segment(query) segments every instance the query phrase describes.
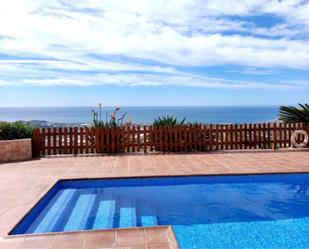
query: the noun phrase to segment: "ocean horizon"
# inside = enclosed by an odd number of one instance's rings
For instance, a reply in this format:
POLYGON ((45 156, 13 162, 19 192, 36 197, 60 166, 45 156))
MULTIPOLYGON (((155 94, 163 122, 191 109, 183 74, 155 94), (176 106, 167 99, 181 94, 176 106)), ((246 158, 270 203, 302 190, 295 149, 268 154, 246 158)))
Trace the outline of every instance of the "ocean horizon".
MULTIPOLYGON (((119 116, 126 112, 127 114, 125 119, 126 121, 129 116, 134 124, 147 124, 152 122, 156 117, 161 116, 171 115, 179 119, 186 118, 186 120, 191 122, 214 123, 243 123, 266 122, 277 120, 278 110, 278 106, 156 106, 123 106, 119 112, 119 116)), ((86 106, 81 107, 0 107, 0 121, 13 121, 20 120, 24 121, 37 120, 59 123, 70 123, 74 124, 81 123, 91 123, 92 119, 91 109, 96 109, 96 107, 86 106)), ((102 113, 102 118, 112 113, 115 107, 104 107, 102 113)))

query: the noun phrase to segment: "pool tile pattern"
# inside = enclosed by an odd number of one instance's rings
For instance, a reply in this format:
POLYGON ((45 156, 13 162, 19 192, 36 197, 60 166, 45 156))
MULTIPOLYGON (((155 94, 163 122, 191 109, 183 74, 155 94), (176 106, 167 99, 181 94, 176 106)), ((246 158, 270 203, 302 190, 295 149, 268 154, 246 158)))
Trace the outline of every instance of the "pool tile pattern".
POLYGON ((309 172, 309 150, 285 150, 283 151, 262 151, 196 154, 165 154, 92 156, 84 156, 49 158, 21 162, 0 164, 0 249, 21 249, 25 248, 38 249, 72 248, 83 249, 105 248, 146 249, 174 249, 178 248, 174 233, 171 227, 139 228, 93 231, 73 233, 60 233, 56 234, 8 237, 6 235, 54 184, 61 179, 94 178, 127 177, 160 176, 187 175, 211 175, 234 174, 275 173, 309 172))

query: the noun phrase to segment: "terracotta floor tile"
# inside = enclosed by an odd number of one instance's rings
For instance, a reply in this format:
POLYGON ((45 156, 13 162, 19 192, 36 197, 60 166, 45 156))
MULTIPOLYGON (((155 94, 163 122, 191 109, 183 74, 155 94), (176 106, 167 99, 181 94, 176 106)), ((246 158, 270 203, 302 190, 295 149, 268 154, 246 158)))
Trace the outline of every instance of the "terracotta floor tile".
POLYGON ((88 235, 83 249, 96 249, 108 247, 112 247, 116 246, 116 232, 115 230, 113 231, 102 231, 88 232, 88 235))
POLYGON ((171 249, 179 249, 178 243, 176 242, 172 243, 170 243, 170 245, 171 249))
POLYGON ((148 245, 157 244, 168 244, 169 242, 169 240, 166 232, 164 232, 159 235, 155 237, 147 243, 148 245))
POLYGON ((168 240, 171 242, 177 242, 177 240, 174 232, 171 226, 170 225, 166 231, 167 237, 168 235, 168 240))
POLYGON ((27 237, 22 245, 22 249, 36 249, 34 248, 41 249, 50 249, 52 246, 54 242, 56 236, 54 235, 43 235, 41 236, 31 236, 27 237))
POLYGON ((145 245, 141 246, 131 246, 124 248, 127 249, 147 249, 147 246, 145 245))
POLYGON ((87 234, 85 233, 69 233, 67 234, 61 234, 57 235, 53 246, 52 249, 73 249, 71 248, 78 249, 82 249, 87 234))
POLYGON ((147 249, 171 249, 171 247, 169 244, 165 244, 157 245, 159 244, 155 245, 149 245, 148 244, 147 249))
POLYGON ((24 238, 12 238, 8 239, 0 239, 0 249, 20 249, 23 247, 21 247, 24 241, 24 238))
POLYGON ((166 233, 167 229, 167 227, 154 227, 152 228, 145 228, 145 232, 146 240, 147 244, 161 244, 168 243, 169 241, 166 233))
POLYGON ((141 245, 145 245, 146 243, 145 238, 144 229, 119 229, 118 231, 117 229, 116 241, 116 245, 119 246, 126 246, 141 245))

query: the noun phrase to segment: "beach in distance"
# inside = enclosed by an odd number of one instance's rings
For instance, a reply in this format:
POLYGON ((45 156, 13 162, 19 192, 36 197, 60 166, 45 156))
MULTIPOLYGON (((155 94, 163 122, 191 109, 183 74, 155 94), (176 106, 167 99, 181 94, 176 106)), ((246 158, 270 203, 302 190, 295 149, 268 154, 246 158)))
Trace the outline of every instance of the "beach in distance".
MULTIPOLYGON (((161 107, 127 107, 125 106, 120 109, 119 115, 125 112, 127 113, 125 120, 129 117, 134 124, 147 124, 152 123, 153 119, 159 116, 171 115, 180 119, 184 118, 188 121, 192 122, 213 123, 243 123, 266 122, 277 120, 278 110, 278 106, 261 106, 239 107, 223 106, 217 107, 211 106, 169 107, 171 106, 161 107)), ((1 108, 0 106, 0 121, 13 121, 20 120, 24 121, 37 120, 43 123, 82 124, 88 124, 92 122, 92 116, 91 109, 96 109, 96 107, 19 107, 1 108)), ((110 115, 113 111, 115 107, 103 107, 102 112, 102 118, 104 119, 106 115, 110 115)), ((40 126, 38 121, 36 126, 40 126)))

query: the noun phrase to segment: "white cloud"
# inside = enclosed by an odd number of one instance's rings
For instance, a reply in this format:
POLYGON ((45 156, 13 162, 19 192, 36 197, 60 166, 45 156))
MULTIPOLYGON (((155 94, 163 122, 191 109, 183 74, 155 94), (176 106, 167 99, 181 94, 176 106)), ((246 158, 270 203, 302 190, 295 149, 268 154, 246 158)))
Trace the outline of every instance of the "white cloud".
POLYGON ((309 84, 305 81, 293 82, 289 81, 285 81, 275 84, 272 82, 260 82, 236 80, 229 80, 222 78, 208 77, 200 76, 193 74, 179 72, 163 74, 122 72, 118 73, 102 73, 90 75, 81 74, 67 75, 58 74, 57 76, 51 74, 44 78, 39 78, 31 77, 19 80, 18 82, 3 81, 0 85, 23 85, 46 86, 82 86, 105 85, 132 86, 160 86, 164 85, 175 86, 192 86, 206 88, 221 88, 240 89, 244 88, 249 89, 309 89, 309 84))
POLYGON ((264 69, 258 68, 252 68, 248 67, 250 68, 239 69, 241 70, 234 69, 226 70, 229 72, 235 73, 239 73, 251 75, 280 75, 281 71, 275 70, 264 69))
MULTIPOLYGON (((308 1, 292 0, 279 1, 275 0, 249 0, 235 1, 211 0, 207 1, 199 0, 159 0, 155 1, 141 0, 124 1, 120 0, 87 0, 70 1, 62 0, 49 1, 37 0, 11 0, 1 3, 0 14, 0 30, 0 53, 23 58, 15 60, 0 59, 0 75, 3 80, 9 79, 12 83, 36 84, 51 85, 55 84, 84 85, 84 80, 73 79, 75 75, 68 76, 64 71, 90 72, 88 76, 93 82, 108 84, 143 84, 147 85, 166 84, 176 84, 213 87, 247 87, 247 83, 233 83, 223 78, 211 83, 201 82, 197 75, 187 77, 178 67, 204 67, 218 65, 233 65, 264 68, 275 70, 279 68, 309 69, 309 5, 308 1), (270 27, 256 27, 252 21, 246 21, 246 17, 266 14, 282 18, 283 22, 270 27), (143 60, 150 60, 161 66, 145 64, 143 60), (112 61, 106 57, 120 57, 124 58, 118 61, 112 61), (130 72, 139 71, 139 75, 122 71, 130 72), (101 72, 91 75, 92 70, 101 72), (62 70, 55 74, 52 70, 62 70), (101 58, 95 58, 90 55, 97 55, 101 58), (33 58, 45 58, 45 60, 38 60, 33 58), (130 58, 138 62, 133 63, 130 58), (238 19, 232 17, 243 17, 238 19)), ((275 83, 259 83, 249 80, 251 88, 261 86, 266 88, 270 85, 277 87, 275 83)), ((258 74, 251 70, 251 74, 258 74)))
POLYGON ((138 71, 150 72, 163 73, 172 73, 177 71, 172 67, 150 66, 133 63, 122 62, 101 61, 90 58, 86 60, 81 59, 77 61, 46 60, 30 59, 19 60, 21 59, 13 60, 0 60, 0 73, 12 72, 21 72, 32 71, 36 73, 40 73, 40 70, 65 70, 85 72, 96 71, 138 71))

